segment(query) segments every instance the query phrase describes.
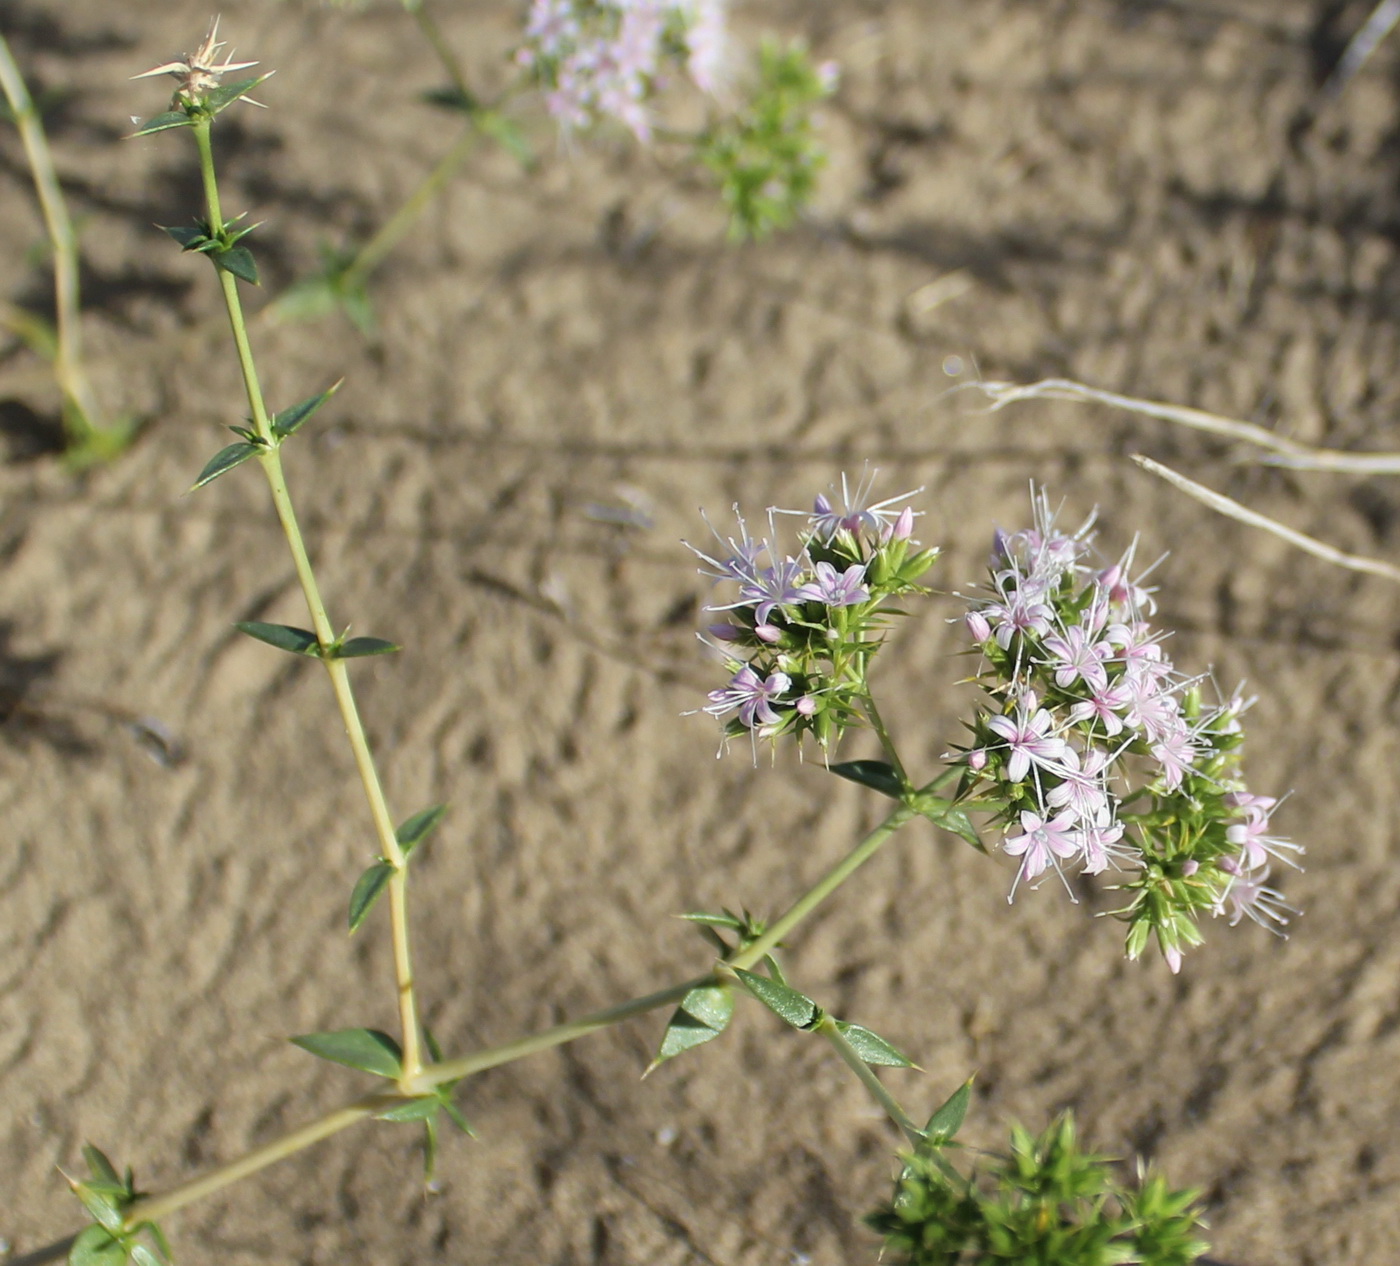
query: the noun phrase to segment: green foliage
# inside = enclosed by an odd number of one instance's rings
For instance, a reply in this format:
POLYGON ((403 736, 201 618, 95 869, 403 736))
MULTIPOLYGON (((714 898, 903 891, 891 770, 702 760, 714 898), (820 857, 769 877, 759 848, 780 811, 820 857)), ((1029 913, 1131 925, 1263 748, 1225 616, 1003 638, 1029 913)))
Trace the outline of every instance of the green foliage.
POLYGON ((953 1266, 1000 1262, 1040 1266, 1189 1266, 1207 1249, 1196 1233, 1200 1223, 1197 1192, 1171 1190, 1160 1177, 1149 1177, 1133 1188, 1119 1182, 1108 1159, 1080 1150, 1071 1114, 1062 1115, 1037 1137, 1018 1126, 1012 1129, 1011 1151, 963 1177, 944 1156, 953 1134, 933 1127, 943 1113, 955 1131, 966 1108, 966 1085, 931 1120, 927 1137, 907 1163, 898 1180, 892 1202, 866 1219, 884 1237, 886 1258, 901 1266, 953 1266))
POLYGON ((402 1051, 396 1040, 382 1031, 362 1028, 351 1028, 299 1036, 290 1039, 293 1044, 323 1059, 382 1077, 398 1078, 402 1071, 402 1051))
POLYGON ((208 221, 200 220, 193 226, 161 226, 166 233, 181 246, 182 251, 207 254, 217 267, 252 285, 259 285, 259 277, 255 261, 249 249, 239 243, 259 226, 255 224, 237 228, 238 218, 224 222, 216 231, 208 221))
POLYGON ((349 931, 354 934, 381 895, 394 873, 394 866, 381 858, 362 874, 353 889, 349 907, 349 931))
POLYGON ((160 1266, 171 1261, 170 1248, 160 1228, 151 1220, 138 1220, 128 1227, 128 1217, 141 1194, 136 1190, 130 1168, 121 1176, 103 1151, 91 1145, 84 1145, 83 1152, 90 1176, 82 1181, 65 1175, 71 1187, 95 1222, 82 1230, 74 1239, 67 1256, 68 1266, 124 1266, 129 1260, 137 1266, 160 1266), (142 1242, 144 1236, 154 1248, 142 1242))
POLYGON ((698 986, 687 993, 670 1019, 656 1056, 644 1075, 648 1074, 665 1061, 685 1051, 714 1040, 727 1028, 733 1013, 734 1001, 731 989, 724 984, 698 986))
POLYGON ((887 762, 876 760, 855 760, 829 765, 829 772, 867 787, 895 800, 901 800, 905 790, 893 766, 887 762))
POLYGON ((811 199, 825 155, 817 141, 813 120, 813 109, 832 92, 831 75, 814 66, 805 47, 798 42, 785 47, 769 41, 760 49, 757 81, 747 105, 705 133, 698 145, 698 157, 717 177, 731 217, 730 232, 734 239, 762 239, 775 230, 788 227, 811 199))
POLYGON ((837 1020, 834 1025, 858 1055, 866 1064, 887 1067, 911 1068, 915 1066, 911 1060, 886 1040, 864 1026, 837 1020))

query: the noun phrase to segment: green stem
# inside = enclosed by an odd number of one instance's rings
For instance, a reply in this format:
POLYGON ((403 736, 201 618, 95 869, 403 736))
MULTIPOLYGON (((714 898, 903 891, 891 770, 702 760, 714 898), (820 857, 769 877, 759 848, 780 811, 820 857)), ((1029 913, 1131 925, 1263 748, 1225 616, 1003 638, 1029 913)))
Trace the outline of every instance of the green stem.
MULTIPOLYGON (((358 710, 345 663, 333 657, 323 657, 364 789, 384 859, 395 868, 389 884, 390 918, 398 1003, 403 1039, 403 1081, 410 1082, 423 1066, 409 942, 406 888, 406 864, 358 710)), ((320 646, 327 650, 337 638, 323 602, 285 480, 280 454, 259 382, 235 276, 220 267, 217 271, 237 351, 252 421, 265 446, 259 456, 320 646)), ((193 128, 198 146, 211 234, 222 233, 223 220, 212 153, 209 117, 197 119, 193 128)))
POLYGON ((911 807, 902 806, 888 816, 757 938, 728 961, 730 966, 747 970, 758 962, 863 864, 870 859, 897 830, 917 815, 911 807))
POLYGON ((910 1143, 916 1146, 923 1138, 923 1134, 841 1032, 832 1016, 826 1015, 818 1025, 818 1029, 884 1110, 897 1127, 903 1132, 910 1143))
POLYGON ((409 8, 418 26, 432 48, 464 104, 474 102, 475 98, 468 88, 461 66, 439 27, 428 11, 422 0, 416 0, 409 8))
POLYGON ((124 1221, 126 1229, 134 1229, 141 1221, 155 1221, 206 1196, 210 1195, 357 1122, 401 1103, 403 1097, 392 1093, 373 1093, 361 1097, 227 1164, 163 1193, 142 1197, 128 1208, 124 1221))
POLYGON ((902 787, 906 792, 912 789, 912 785, 892 738, 885 724, 872 695, 867 686, 864 698, 864 704, 869 720, 879 739, 886 756, 894 768, 902 787))
MULTIPOLYGON (((406 1096, 421 1095, 441 1085, 551 1049, 626 1020, 681 1001, 693 988, 715 983, 723 969, 549 1028, 543 1031, 455 1059, 432 1064, 400 1082, 398 1095, 366 1095, 236 1160, 162 1194, 144 1197, 127 1211, 127 1227, 175 1211, 384 1109, 406 1096)), ((902 806, 857 844, 843 860, 830 870, 758 939, 728 962, 729 967, 748 968, 758 961, 877 850, 913 813, 902 806)))
POLYGON ((475 144, 478 134, 475 122, 470 120, 458 138, 409 197, 357 253, 341 276, 341 283, 347 291, 362 286, 368 277, 408 233, 428 205, 450 180, 475 144))
POLYGON ((66 206, 39 115, 5 39, 0 34, 0 85, 6 96, 28 160, 53 253, 57 343, 55 358, 55 376, 66 404, 65 419, 71 442, 82 444, 102 429, 99 406, 85 372, 81 346, 79 267, 76 236, 66 206))

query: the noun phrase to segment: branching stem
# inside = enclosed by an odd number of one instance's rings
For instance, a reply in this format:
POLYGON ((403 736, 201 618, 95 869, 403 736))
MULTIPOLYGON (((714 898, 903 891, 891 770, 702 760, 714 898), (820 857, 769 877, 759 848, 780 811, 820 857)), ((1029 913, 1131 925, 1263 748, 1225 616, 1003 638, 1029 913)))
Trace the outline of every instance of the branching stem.
MULTIPOLYGON (((406 893, 407 869, 356 703, 345 663, 333 658, 323 658, 367 798, 383 858, 395 868, 388 889, 392 941, 403 1048, 403 1082, 410 1083, 423 1066, 410 952, 406 893)), ((280 454, 257 374, 235 276, 221 267, 217 271, 236 346, 253 425, 265 445, 259 457, 291 554, 317 638, 323 650, 330 648, 336 640, 298 524, 284 476, 280 454)), ((224 224, 213 159, 208 117, 194 123, 211 234, 221 234, 224 224)))
MULTIPOLYGON (((163 1193, 143 1197, 128 1209, 125 1221, 129 1229, 144 1220, 154 1220, 224 1188, 335 1133, 402 1101, 402 1097, 422 1094, 441 1084, 456 1080, 557 1047, 626 1020, 680 1002, 692 989, 718 981, 722 969, 518 1039, 420 1069, 416 1076, 401 1081, 396 1094, 371 1094, 360 1098, 236 1160, 163 1193)), ((746 969, 756 964, 915 814, 903 805, 877 826, 749 946, 729 960, 727 966, 746 969)))
POLYGON ((831 1016, 827 1015, 822 1019, 817 1028, 833 1047, 912 1145, 916 1146, 923 1139, 923 1134, 842 1033, 831 1016))

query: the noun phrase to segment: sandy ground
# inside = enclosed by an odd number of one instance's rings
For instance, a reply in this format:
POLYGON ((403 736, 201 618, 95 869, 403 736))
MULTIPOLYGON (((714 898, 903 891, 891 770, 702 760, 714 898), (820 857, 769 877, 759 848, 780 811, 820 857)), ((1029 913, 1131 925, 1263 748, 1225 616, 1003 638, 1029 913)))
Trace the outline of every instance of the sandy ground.
MULTIPOLYGON (((882 813, 872 796, 789 756, 754 770, 742 752, 718 763, 709 719, 681 716, 715 680, 692 639, 704 587, 679 539, 699 536, 698 506, 797 504, 869 460, 889 491, 926 484, 921 535, 948 550, 934 581, 950 590, 977 578, 992 527, 1022 521, 1028 480, 1044 481, 1074 519, 1099 505, 1104 547, 1173 552, 1157 574, 1177 660, 1258 692, 1248 770, 1259 789, 1294 792, 1279 821, 1309 852, 1287 894, 1306 911, 1287 942, 1217 924, 1177 979, 1159 961, 1125 964, 1105 893, 1074 909, 1052 884, 1007 906, 1010 866, 913 827, 793 938, 788 962, 809 991, 902 1045, 927 1070, 888 1078, 912 1108, 931 1106, 978 1069, 970 1139, 986 1145, 1070 1105, 1100 1148, 1149 1158, 1206 1192, 1216 1256, 1239 1266, 1339 1266, 1400 1260, 1400 878, 1395 862, 1395 594, 1208 514, 1129 465, 1147 452, 1347 549, 1393 556, 1400 533, 1395 484, 1241 468, 1222 444, 1097 410, 1040 404, 989 417, 948 389, 971 379, 1072 375, 1108 388, 1213 408, 1335 447, 1396 448, 1400 40, 1386 47, 1339 103, 1318 107, 1317 77, 1369 4, 1091 0, 751 0, 741 30, 801 31, 845 72, 826 124, 834 156, 811 224, 759 248, 730 249, 704 183, 620 144, 554 150, 532 178, 492 151, 476 155, 377 282, 381 335, 370 345, 342 323, 255 332, 265 385, 283 406, 345 375, 347 385, 288 461, 333 617, 407 647, 358 671, 364 711, 399 815, 448 799, 452 817, 416 866, 415 938, 430 1024, 455 1052, 512 1037, 702 971, 705 949, 672 915, 698 905, 779 910, 882 813), (649 505, 651 528, 602 522, 590 506, 649 505)), ((0 408, 11 459, 0 468, 0 665, 5 695, 0 862, 0 1235, 21 1256, 76 1228, 79 1212, 55 1171, 91 1139, 157 1189, 235 1155, 355 1093, 361 1080, 318 1065, 283 1040, 305 1030, 394 1022, 384 927, 346 941, 343 901, 374 848, 323 675, 239 637, 233 620, 304 618, 261 482, 243 471, 188 499, 183 489, 243 409, 211 278, 150 227, 189 219, 198 187, 183 138, 118 139, 164 90, 125 79, 194 42, 208 11, 186 0, 7 0, 0 22, 39 87, 77 90, 52 125, 59 164, 84 232, 94 372, 105 398, 153 418, 135 452, 80 482, 34 450, 54 394, 27 353, 0 358, 0 408), (183 758, 159 763, 130 727, 140 717, 166 728, 183 758)), ((639 1081, 661 1023, 645 1020, 475 1079, 460 1097, 481 1138, 445 1147, 438 1193, 424 1198, 412 1130, 363 1125, 169 1220, 182 1261, 233 1263, 862 1263, 877 1253, 858 1217, 887 1194, 895 1138, 828 1053, 749 1007, 724 1040, 639 1081)), ((317 243, 371 230, 451 140, 447 124, 415 99, 438 80, 430 55, 394 4, 352 16, 299 1, 225 0, 224 32, 279 76, 221 132, 226 205, 258 219, 269 293, 315 266, 317 243)), ((880 667, 890 718, 916 767, 933 770, 969 704, 946 602, 901 628, 880 667)), ((13 136, 0 137, 0 254, 7 300, 43 302, 38 223, 13 136)), ((519 6, 468 0, 436 7, 482 83, 498 83, 519 6)))

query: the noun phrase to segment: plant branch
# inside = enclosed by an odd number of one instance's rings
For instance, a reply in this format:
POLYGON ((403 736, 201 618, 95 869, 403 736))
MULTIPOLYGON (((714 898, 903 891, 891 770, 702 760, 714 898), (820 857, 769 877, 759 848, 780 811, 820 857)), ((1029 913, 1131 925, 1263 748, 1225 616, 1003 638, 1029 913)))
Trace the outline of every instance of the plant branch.
POLYGON ((922 1140, 924 1135, 881 1082, 873 1070, 867 1065, 837 1026, 835 1020, 827 1014, 816 1027, 829 1042, 912 1145, 917 1146, 922 1140))
MULTIPOLYGON (((718 981, 721 969, 519 1039, 430 1065, 400 1083, 397 1093, 366 1095, 238 1159, 164 1193, 144 1197, 127 1210, 127 1227, 171 1213, 403 1100, 442 1085, 551 1049, 637 1016, 680 1002, 692 989, 718 981)), ((877 850, 901 826, 915 814, 903 806, 888 817, 780 917, 760 938, 729 960, 726 966, 747 969, 758 961, 877 850)))
MULTIPOLYGON (((391 934, 403 1044, 404 1081, 411 1080, 423 1065, 410 953, 406 891, 406 860, 396 837, 394 825, 358 711, 344 660, 323 657, 368 802, 383 858, 395 868, 389 884, 391 934)), ((258 378, 235 278, 227 269, 216 269, 237 349, 253 424, 265 445, 259 457, 290 552, 321 649, 329 649, 336 639, 295 514, 283 471, 279 450, 258 378)), ((212 234, 222 233, 223 221, 212 154, 208 117, 194 124, 212 234)))
POLYGON ((65 418, 72 441, 84 442, 102 429, 99 406, 84 369, 81 343, 79 269, 76 236, 62 194, 38 110, 29 93, 5 38, 0 34, 0 83, 8 102, 26 154, 53 253, 57 345, 55 357, 55 375, 66 405, 65 418))

